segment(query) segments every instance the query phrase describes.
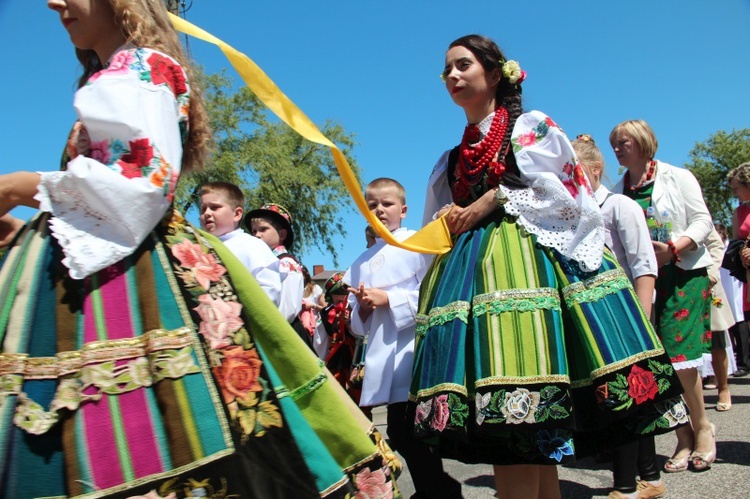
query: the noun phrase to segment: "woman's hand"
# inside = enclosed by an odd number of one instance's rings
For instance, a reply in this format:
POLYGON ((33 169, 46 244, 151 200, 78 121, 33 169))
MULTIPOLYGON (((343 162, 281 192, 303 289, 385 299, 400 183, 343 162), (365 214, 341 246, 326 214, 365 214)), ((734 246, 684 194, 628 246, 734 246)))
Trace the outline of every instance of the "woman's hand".
POLYGON ((0 216, 0 248, 8 246, 11 242, 17 233, 25 224, 25 222, 8 214, 0 216))
POLYGON ((741 261, 746 268, 750 266, 750 248, 746 247, 745 247, 741 249, 740 255, 741 261))
POLYGON ((666 243, 654 241, 652 243, 655 254, 657 261, 658 267, 661 267, 672 261, 673 255, 672 251, 666 243))
POLYGON ((0 216, 4 216, 14 208, 18 206, 25 206, 35 208, 39 208, 39 202, 34 199, 40 180, 40 174, 29 172, 15 172, 10 174, 0 175, 0 216))
POLYGON ((458 235, 467 231, 474 227, 477 223, 490 214, 498 207, 496 196, 497 189, 491 189, 466 208, 455 206, 447 216, 448 225, 451 233, 458 235))

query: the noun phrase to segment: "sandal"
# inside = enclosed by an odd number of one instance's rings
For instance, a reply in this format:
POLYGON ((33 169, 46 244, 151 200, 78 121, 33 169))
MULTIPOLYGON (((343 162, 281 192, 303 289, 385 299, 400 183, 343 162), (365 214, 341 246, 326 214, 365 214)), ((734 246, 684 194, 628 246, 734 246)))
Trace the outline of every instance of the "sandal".
POLYGON ((681 458, 670 457, 665 463, 663 468, 664 472, 669 473, 676 473, 686 471, 688 468, 689 461, 692 455, 693 454, 689 454, 681 458))
POLYGON ((732 402, 731 401, 729 402, 717 402, 716 406, 716 410, 719 412, 725 412, 730 410, 732 406, 732 402))
POLYGON ((716 431, 715 426, 712 422, 710 425, 713 439, 713 446, 712 450, 706 453, 699 453, 694 451, 691 455, 690 459, 692 466, 695 471, 703 471, 708 470, 715 461, 717 452, 716 449, 716 431))

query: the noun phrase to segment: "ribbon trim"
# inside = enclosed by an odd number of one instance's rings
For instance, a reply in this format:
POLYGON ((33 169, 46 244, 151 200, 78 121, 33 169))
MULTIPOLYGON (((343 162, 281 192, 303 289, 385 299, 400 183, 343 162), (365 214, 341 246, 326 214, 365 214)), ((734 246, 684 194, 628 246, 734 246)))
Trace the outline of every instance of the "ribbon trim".
POLYGON ((170 13, 171 22, 177 31, 218 46, 252 92, 278 117, 304 138, 312 142, 329 147, 340 176, 357 207, 367 221, 387 243, 414 252, 436 254, 444 254, 452 248, 451 236, 444 217, 438 218, 404 241, 398 242, 387 229, 369 210, 360 186, 341 150, 320 131, 314 124, 276 85, 255 62, 245 55, 209 33, 181 18, 170 13))

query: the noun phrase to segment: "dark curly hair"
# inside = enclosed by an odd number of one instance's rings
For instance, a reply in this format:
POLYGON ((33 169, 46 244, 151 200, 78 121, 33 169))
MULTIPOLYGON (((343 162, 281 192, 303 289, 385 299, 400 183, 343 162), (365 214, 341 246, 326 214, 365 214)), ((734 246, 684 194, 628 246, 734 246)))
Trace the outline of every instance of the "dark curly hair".
MULTIPOLYGON (((523 113, 522 102, 522 92, 520 84, 512 84, 504 75, 498 84, 495 97, 496 105, 505 107, 508 112, 508 129, 499 150, 504 151, 509 150, 506 160, 511 170, 515 170, 515 158, 509 146, 514 126, 519 116, 523 113)), ((449 49, 460 46, 465 48, 472 52, 487 74, 495 69, 499 69, 502 75, 502 65, 507 59, 497 44, 489 38, 479 34, 470 34, 456 39, 449 45, 449 49)), ((508 174, 503 183, 507 184, 511 179, 512 175, 508 174)))

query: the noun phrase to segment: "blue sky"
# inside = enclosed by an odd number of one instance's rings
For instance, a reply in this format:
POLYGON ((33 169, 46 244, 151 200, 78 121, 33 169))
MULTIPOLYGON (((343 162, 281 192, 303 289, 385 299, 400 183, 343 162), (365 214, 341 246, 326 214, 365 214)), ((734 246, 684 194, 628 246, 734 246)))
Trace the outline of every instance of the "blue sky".
MULTIPOLYGON (((591 133, 604 152, 610 184, 616 182, 618 166, 606 140, 612 127, 624 119, 643 118, 653 126, 660 144, 657 159, 683 166, 696 142, 703 141, 716 131, 750 127, 750 37, 750 0, 660 0, 603 1, 597 0, 515 2, 496 0, 464 2, 438 0, 310 1, 261 2, 246 0, 194 0, 186 18, 251 57, 316 124, 335 119, 356 136, 355 154, 366 182, 380 176, 394 177, 406 186, 409 210, 405 224, 415 229, 420 224, 427 178, 440 153, 459 142, 466 121, 462 111, 452 103, 439 78, 447 45, 457 37, 474 32, 490 36, 529 73, 524 85, 524 108, 542 110, 560 124, 571 139, 580 133, 591 133)), ((0 45, 5 61, 0 77, 0 110, 4 124, 0 139, 0 174, 21 169, 40 171, 57 169, 64 141, 75 118, 71 103, 78 69, 71 44, 57 16, 40 0, 0 0, 0 45)), ((355 211, 345 214, 348 234, 337 239, 340 269, 349 265, 364 248, 364 219, 355 211)), ((230 76, 237 77, 217 47, 192 39, 188 44, 193 58, 212 73, 227 67, 230 76)), ((314 247, 301 256, 305 264, 333 268, 333 258, 314 247)), ((13 214, 26 219, 33 211, 19 208, 13 214)))

